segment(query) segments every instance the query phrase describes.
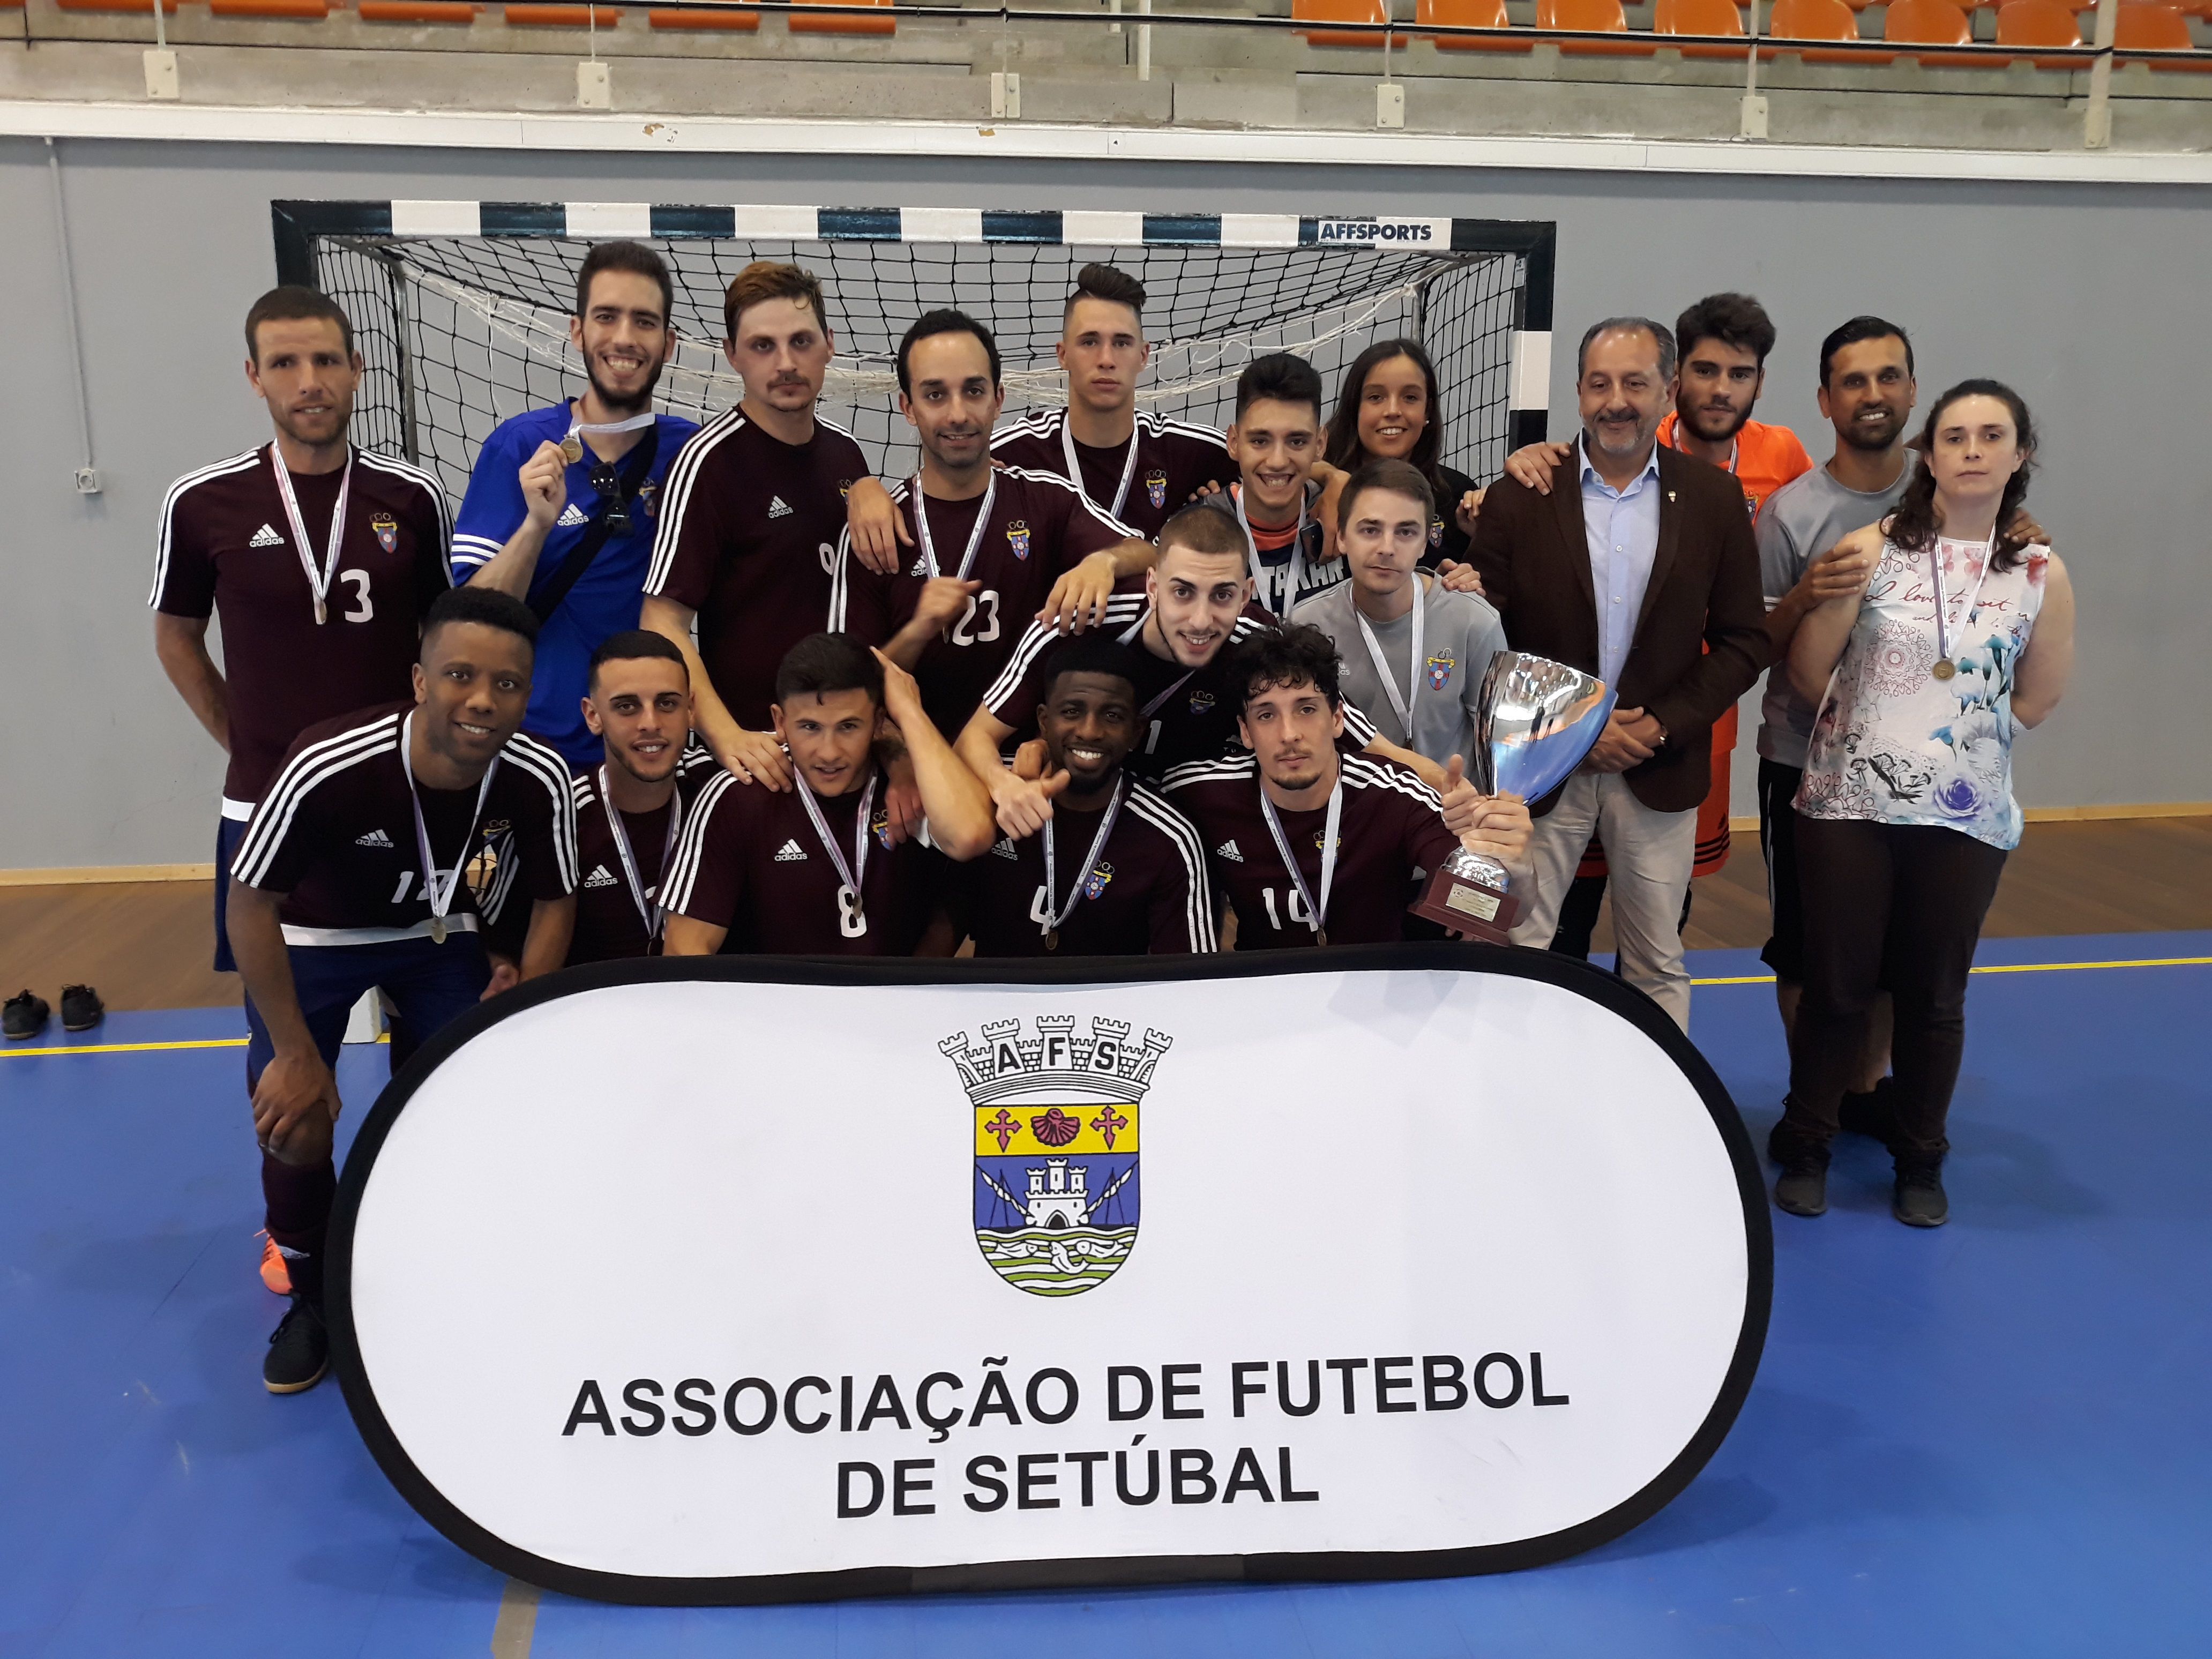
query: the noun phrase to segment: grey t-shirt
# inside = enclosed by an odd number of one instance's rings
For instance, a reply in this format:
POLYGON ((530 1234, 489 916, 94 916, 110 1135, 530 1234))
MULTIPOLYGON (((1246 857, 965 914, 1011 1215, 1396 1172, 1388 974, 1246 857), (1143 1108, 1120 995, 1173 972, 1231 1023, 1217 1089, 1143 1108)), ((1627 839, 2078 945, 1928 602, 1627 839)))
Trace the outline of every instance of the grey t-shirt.
MULTIPOLYGON (((1486 601, 1473 594, 1450 592, 1427 573, 1422 573, 1424 612, 1421 676, 1410 711, 1414 731, 1407 736, 1356 621, 1352 582, 1347 580, 1296 605, 1291 620, 1316 627, 1335 641, 1342 665, 1343 696, 1370 715, 1382 737, 1442 765, 1455 753, 1471 760, 1477 695, 1492 656, 1507 645, 1499 616, 1486 601)), ((1407 691, 1413 612, 1386 623, 1369 622, 1401 699, 1407 691)))
MULTIPOLYGON (((1911 472, 1909 465, 1889 489, 1868 494, 1840 485, 1824 466, 1818 466, 1777 489, 1764 504, 1756 520, 1755 533, 1766 604, 1770 611, 1793 589, 1813 560, 1853 532, 1880 521, 1901 499, 1911 472)), ((1759 756, 1785 766, 1803 769, 1816 711, 1791 685, 1786 662, 1778 662, 1768 670, 1757 744, 1759 756)))

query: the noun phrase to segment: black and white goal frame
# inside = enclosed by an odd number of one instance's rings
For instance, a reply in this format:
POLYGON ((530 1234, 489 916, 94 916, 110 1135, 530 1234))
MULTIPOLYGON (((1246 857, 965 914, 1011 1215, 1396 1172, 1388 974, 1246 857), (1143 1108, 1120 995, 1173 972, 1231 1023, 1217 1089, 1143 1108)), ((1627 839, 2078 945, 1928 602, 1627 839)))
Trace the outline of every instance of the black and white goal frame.
POLYGON ((669 240, 750 238, 808 241, 958 242, 1283 249, 1325 246, 1395 247, 1403 235, 1427 240, 1437 254, 1510 254, 1522 260, 1522 282, 1516 295, 1508 381, 1506 452, 1547 438, 1557 228, 1554 222, 1418 216, 1222 215, 939 208, 861 208, 684 204, 391 200, 275 200, 270 204, 277 281, 319 287, 315 244, 322 237, 644 238, 669 240))

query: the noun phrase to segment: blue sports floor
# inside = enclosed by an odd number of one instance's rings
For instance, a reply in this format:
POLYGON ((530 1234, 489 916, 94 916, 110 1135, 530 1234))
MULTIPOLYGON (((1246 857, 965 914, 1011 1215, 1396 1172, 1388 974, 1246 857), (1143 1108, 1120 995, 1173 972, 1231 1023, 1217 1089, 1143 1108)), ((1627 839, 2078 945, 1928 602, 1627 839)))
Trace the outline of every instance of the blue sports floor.
MULTIPOLYGON (((96 1659, 486 1655, 576 1656, 990 1656, 1037 1652, 1294 1656, 1802 1655, 2200 1656, 2212 1651, 2212 1091, 2203 1056, 2212 966, 2181 965, 1983 974, 1974 981, 1966 1071, 1953 1113, 1952 1224, 1921 1233, 1889 1218, 1887 1158, 1863 1141, 1843 1151, 1821 1220, 1778 1216, 1776 1311, 1762 1374, 1733 1435, 1702 1476, 1658 1518, 1597 1553, 1525 1575, 1417 1583, 969 1597, 754 1610, 668 1611, 520 1600, 500 1622, 504 1583, 416 1520, 362 1451, 334 1382, 291 1400, 264 1394, 258 1366, 280 1306, 257 1281, 258 1195, 235 1047, 0 1058, 0 1655, 96 1659)), ((1716 983, 1697 991, 1695 1031, 1760 1138, 1778 1109, 1785 1065, 1769 985, 1716 983)), ((2212 933, 1990 941, 1984 966, 2212 957, 2212 933)), ((117 1015, 93 1039, 108 1044, 231 1036, 234 1012, 117 1015)), ((349 1050, 343 1079, 356 1122, 373 1095, 382 1050, 349 1050)), ((498 1243, 454 1236, 454 1270, 496 1279, 498 1243)), ((1721 981, 1764 972, 1747 952, 1710 952, 1692 971, 1721 981)), ((637 1271, 654 1272, 653 1241, 639 1239, 637 1271)))

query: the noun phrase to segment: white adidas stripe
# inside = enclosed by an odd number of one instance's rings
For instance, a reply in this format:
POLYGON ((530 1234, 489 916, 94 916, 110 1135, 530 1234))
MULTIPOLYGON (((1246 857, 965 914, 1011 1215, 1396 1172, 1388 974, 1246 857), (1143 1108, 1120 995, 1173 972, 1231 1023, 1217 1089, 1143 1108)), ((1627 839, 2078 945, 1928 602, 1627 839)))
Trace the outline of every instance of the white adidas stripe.
POLYGON ((157 606, 165 586, 173 549, 173 520, 178 503, 191 488, 216 477, 224 477, 250 469, 260 463, 261 449, 258 447, 182 475, 169 485, 157 511, 156 571, 148 604, 157 606))

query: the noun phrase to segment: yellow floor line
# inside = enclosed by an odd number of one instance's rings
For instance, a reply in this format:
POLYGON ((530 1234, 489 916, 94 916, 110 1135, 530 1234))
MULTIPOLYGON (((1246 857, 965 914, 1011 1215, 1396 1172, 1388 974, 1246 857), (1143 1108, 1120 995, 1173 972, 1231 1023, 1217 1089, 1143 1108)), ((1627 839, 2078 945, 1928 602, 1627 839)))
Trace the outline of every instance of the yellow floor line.
MULTIPOLYGON (((0 1058, 128 1053, 246 1047, 247 1037, 0 1049, 0 1058)), ((2013 974, 2114 969, 2133 969, 2212 965, 2212 957, 2184 957, 1978 966, 1970 971, 1975 975, 2013 974)), ((1775 975, 1699 978, 1690 981, 1693 988, 1773 984, 1775 975)), ((388 1034, 378 1036, 379 1043, 388 1043, 388 1034)))

